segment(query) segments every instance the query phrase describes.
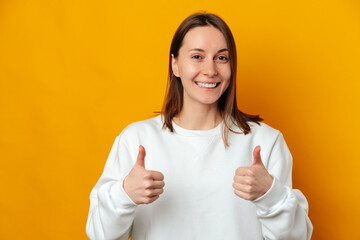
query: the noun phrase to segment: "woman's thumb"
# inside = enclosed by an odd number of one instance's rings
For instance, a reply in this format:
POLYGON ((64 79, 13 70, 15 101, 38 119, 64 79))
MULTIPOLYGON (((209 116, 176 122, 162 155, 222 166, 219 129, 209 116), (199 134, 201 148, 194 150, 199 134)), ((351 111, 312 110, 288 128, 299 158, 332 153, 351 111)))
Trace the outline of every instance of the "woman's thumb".
POLYGON ((261 149, 262 148, 258 145, 259 146, 256 146, 253 152, 253 165, 262 164, 263 164, 262 161, 260 153, 261 149))
POLYGON ((145 148, 141 145, 139 147, 139 150, 137 158, 135 165, 145 168, 145 161, 144 163, 146 154, 145 148))

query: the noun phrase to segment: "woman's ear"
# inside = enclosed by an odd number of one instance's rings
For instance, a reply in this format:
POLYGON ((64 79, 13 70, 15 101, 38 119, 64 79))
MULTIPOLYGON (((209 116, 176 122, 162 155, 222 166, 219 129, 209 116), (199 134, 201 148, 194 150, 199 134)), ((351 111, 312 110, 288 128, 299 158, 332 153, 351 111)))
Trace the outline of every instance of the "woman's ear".
POLYGON ((171 55, 172 71, 175 76, 178 77, 179 77, 178 69, 177 60, 172 53, 171 55))

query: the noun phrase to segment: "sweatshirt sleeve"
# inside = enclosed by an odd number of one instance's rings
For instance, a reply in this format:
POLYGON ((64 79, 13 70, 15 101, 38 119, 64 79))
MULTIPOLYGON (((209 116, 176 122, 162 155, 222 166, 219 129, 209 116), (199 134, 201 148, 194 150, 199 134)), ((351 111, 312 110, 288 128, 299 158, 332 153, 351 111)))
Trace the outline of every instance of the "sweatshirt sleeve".
POLYGON ((92 190, 90 196, 90 207, 86 227, 86 233, 90 239, 122 239, 127 240, 131 234, 131 229, 134 218, 135 211, 137 206, 127 195, 123 188, 123 181, 125 177, 131 169, 133 165, 133 156, 129 153, 129 149, 124 141, 122 140, 121 135, 116 138, 109 155, 102 175, 95 186, 92 190))
POLYGON ((292 188, 292 157, 283 137, 280 132, 272 148, 266 165, 269 173, 273 176, 274 180, 272 185, 268 192, 252 202, 257 206, 257 214, 262 226, 262 231, 264 239, 275 239, 298 240, 310 240, 313 228, 312 224, 308 216, 308 204, 304 195, 298 190, 292 188))

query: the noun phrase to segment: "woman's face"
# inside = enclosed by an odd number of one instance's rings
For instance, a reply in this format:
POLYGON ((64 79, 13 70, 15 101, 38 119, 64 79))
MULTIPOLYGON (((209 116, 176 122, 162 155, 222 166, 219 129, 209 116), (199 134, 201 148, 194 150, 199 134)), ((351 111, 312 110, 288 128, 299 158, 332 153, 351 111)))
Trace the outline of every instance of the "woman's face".
POLYGON ((177 57, 172 59, 172 68, 176 77, 180 77, 184 90, 184 105, 191 104, 214 105, 225 91, 229 85, 231 76, 231 68, 229 58, 229 50, 227 47, 226 41, 222 33, 217 28, 210 26, 206 26, 202 27, 196 27, 187 32, 184 38, 177 57))

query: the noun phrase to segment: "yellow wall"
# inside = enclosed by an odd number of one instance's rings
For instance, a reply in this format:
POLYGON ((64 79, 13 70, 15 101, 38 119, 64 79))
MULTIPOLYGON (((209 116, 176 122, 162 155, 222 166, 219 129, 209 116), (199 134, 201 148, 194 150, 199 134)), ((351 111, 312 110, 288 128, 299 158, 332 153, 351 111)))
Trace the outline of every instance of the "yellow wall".
POLYGON ((1 0, 0 5, 0 190, 0 239, 86 239, 85 228, 89 204, 89 193, 99 177, 114 139, 127 124, 150 117, 154 111, 160 110, 165 90, 168 52, 171 38, 180 21, 193 12, 203 10, 217 13, 227 21, 235 35, 239 58, 239 104, 246 113, 260 113, 267 123, 283 132, 294 158, 294 187, 302 189, 310 204, 310 217, 314 226, 313 239, 359 239, 360 191, 359 119, 360 99, 360 4, 357 0, 299 1, 278 0, 272 1, 223 1, 209 0, 155 1, 33 0, 1 0))

